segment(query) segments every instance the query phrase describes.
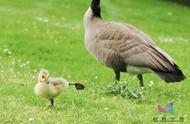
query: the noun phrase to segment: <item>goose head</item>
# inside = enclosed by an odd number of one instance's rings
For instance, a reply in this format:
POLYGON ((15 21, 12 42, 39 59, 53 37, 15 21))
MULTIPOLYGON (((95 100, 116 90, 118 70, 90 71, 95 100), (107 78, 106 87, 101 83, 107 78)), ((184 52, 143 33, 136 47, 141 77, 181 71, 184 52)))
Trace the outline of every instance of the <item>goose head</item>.
POLYGON ((100 0, 92 0, 90 8, 91 9, 93 14, 92 14, 94 17, 101 18, 101 11, 100 4, 100 0))
POLYGON ((92 0, 90 7, 89 7, 84 16, 84 25, 86 26, 90 24, 91 24, 92 21, 96 20, 100 20, 102 18, 101 15, 100 0, 92 0))
POLYGON ((48 83, 49 74, 48 70, 42 69, 39 74, 38 77, 38 81, 42 83, 46 82, 48 85, 49 81, 48 83))

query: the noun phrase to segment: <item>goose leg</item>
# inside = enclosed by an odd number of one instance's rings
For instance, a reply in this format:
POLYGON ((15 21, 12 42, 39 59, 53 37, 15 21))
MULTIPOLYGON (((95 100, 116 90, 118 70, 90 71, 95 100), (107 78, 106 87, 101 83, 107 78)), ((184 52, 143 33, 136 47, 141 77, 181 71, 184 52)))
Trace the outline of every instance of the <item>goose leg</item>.
POLYGON ((115 74, 115 80, 119 81, 120 79, 120 71, 114 70, 115 74))
POLYGON ((137 76, 140 83, 140 87, 144 87, 143 78, 142 74, 141 74, 137 75, 137 76))
POLYGON ((54 100, 53 99, 50 100, 51 102, 52 107, 54 104, 54 100))

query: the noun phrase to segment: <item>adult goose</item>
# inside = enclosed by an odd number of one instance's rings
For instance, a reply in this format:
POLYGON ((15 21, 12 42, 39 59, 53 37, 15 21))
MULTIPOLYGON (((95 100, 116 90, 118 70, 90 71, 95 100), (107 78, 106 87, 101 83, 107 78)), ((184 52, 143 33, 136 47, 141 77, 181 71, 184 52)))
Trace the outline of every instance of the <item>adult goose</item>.
POLYGON ((100 4, 100 0, 92 0, 91 5, 86 12, 84 16, 85 41, 85 46, 90 53, 99 61, 103 64, 113 69, 115 73, 115 79, 119 81, 120 79, 120 72, 126 72, 132 74, 136 74, 139 80, 141 88, 144 86, 143 82, 143 78, 142 74, 154 72, 163 80, 169 83, 172 82, 179 82, 185 79, 185 77, 183 73, 172 58, 166 53, 161 49, 156 46, 152 41, 150 37, 132 25, 113 22, 107 22, 102 20, 100 4))

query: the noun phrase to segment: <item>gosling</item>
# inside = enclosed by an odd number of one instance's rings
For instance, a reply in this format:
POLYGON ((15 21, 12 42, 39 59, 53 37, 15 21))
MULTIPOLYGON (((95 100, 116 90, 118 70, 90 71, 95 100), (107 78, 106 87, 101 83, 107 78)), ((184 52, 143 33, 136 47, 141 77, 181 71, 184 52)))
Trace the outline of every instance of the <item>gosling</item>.
POLYGON ((83 84, 79 83, 70 83, 66 80, 63 78, 49 78, 49 74, 48 70, 42 69, 44 70, 41 70, 38 76, 38 82, 35 86, 34 91, 37 96, 39 96, 47 98, 49 100, 50 100, 52 107, 54 104, 54 98, 58 96, 63 90, 67 88, 71 85, 74 85, 75 86, 77 90, 82 90, 86 87, 83 84))

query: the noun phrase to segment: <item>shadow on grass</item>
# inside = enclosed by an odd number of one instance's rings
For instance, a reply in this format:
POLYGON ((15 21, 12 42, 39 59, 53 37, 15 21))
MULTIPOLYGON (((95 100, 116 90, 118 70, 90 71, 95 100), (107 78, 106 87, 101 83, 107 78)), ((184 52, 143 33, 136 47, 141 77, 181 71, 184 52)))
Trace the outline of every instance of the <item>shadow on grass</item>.
POLYGON ((179 4, 189 7, 190 7, 190 0, 164 0, 162 1, 167 1, 179 4))

